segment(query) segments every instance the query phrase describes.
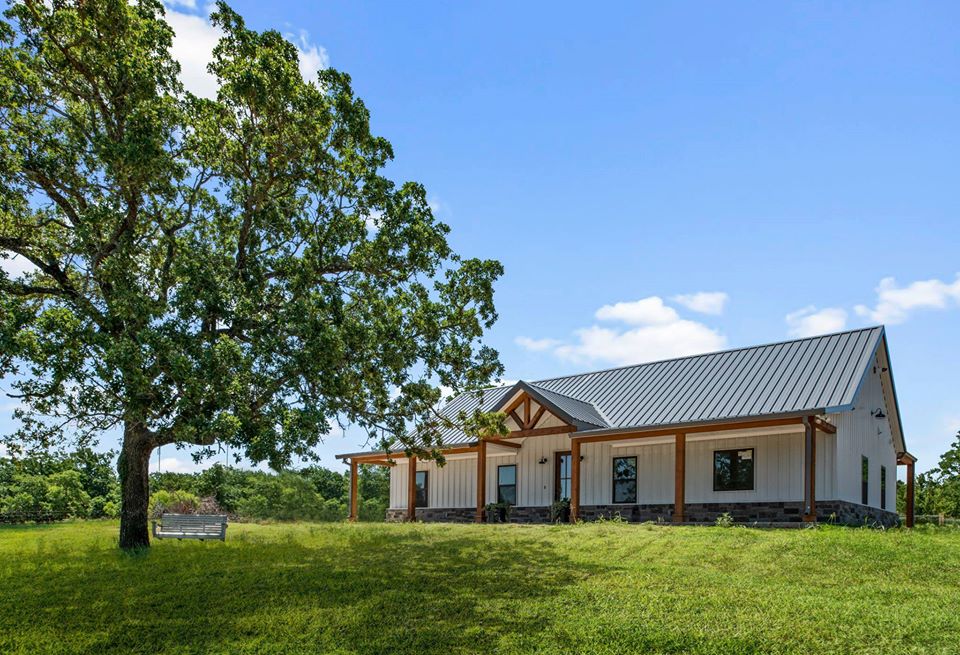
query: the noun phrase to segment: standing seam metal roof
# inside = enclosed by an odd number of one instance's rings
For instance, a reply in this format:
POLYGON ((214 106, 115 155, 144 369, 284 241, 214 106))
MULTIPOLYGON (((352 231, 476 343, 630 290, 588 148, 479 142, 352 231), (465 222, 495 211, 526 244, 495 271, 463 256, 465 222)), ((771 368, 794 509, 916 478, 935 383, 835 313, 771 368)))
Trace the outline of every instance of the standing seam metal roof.
MULTIPOLYGON (((441 410, 449 416, 481 406, 484 411, 499 409, 527 383, 546 400, 575 420, 581 430, 643 428, 807 412, 816 413, 847 410, 853 403, 864 375, 884 335, 883 326, 641 364, 459 394, 441 410)), ((444 445, 462 444, 472 440, 458 430, 448 429, 442 435, 444 445)))

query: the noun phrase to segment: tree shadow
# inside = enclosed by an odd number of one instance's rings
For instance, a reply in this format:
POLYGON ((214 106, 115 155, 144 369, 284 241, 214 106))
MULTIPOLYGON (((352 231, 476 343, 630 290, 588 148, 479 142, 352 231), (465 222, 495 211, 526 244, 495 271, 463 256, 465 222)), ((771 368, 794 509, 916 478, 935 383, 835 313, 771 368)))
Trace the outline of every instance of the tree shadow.
POLYGON ((256 532, 236 532, 226 543, 166 542, 154 546, 147 555, 131 558, 101 547, 80 551, 49 551, 40 564, 27 560, 0 568, 0 581, 5 589, 0 605, 0 621, 14 646, 37 652, 59 643, 51 652, 107 653, 112 652, 491 652, 503 641, 529 643, 538 633, 550 628, 565 609, 560 603, 561 589, 607 569, 572 559, 557 550, 556 541, 535 530, 487 527, 430 529, 422 527, 311 526, 291 529, 286 538, 260 538, 256 532))

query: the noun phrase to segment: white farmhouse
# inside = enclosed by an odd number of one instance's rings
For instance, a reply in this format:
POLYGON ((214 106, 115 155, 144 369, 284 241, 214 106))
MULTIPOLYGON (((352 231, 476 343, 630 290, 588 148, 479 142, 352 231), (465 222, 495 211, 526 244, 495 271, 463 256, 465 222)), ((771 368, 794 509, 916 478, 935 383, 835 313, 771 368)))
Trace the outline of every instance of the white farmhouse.
MULTIPOLYGON (((391 465, 390 520, 483 521, 488 505, 496 503, 498 515, 509 505, 508 521, 548 522, 567 498, 571 520, 617 515, 629 521, 712 522, 725 512, 740 522, 771 524, 808 521, 892 525, 899 521, 895 506, 897 465, 907 466, 907 525, 912 524, 914 458, 905 445, 884 327, 853 331, 492 388, 458 395, 442 409, 450 416, 477 408, 505 413, 510 433, 500 438, 478 439, 451 428, 443 434, 444 466, 398 452, 340 454, 351 463, 354 482, 358 464, 391 465)), ((356 518, 357 494, 353 483, 351 513, 356 518)))

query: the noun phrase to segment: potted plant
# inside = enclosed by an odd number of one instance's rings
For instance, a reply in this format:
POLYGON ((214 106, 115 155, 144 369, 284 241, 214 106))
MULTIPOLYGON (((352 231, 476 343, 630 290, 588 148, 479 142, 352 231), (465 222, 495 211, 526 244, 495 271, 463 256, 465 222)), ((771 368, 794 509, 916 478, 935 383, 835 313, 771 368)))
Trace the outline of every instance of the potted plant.
POLYGON ((554 502, 550 507, 550 516, 551 522, 570 522, 570 499, 561 499, 554 502))
POLYGON ((485 508, 486 512, 486 521, 489 523, 506 523, 508 520, 510 512, 510 505, 507 503, 500 502, 487 504, 485 508))

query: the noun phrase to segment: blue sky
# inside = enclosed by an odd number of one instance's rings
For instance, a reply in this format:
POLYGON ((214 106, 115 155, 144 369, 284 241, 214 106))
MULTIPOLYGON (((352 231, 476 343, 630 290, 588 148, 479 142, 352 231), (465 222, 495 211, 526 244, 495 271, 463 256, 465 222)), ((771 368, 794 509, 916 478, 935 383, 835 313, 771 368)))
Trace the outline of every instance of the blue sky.
MULTIPOLYGON (((298 41, 305 73, 327 64, 348 72, 372 114, 373 130, 392 141, 396 155, 388 174, 425 183, 440 218, 452 227, 452 244, 464 255, 500 259, 507 270, 497 289, 498 322, 487 341, 500 351, 510 379, 528 379, 886 322, 908 445, 920 458, 920 470, 933 465, 960 426, 960 349, 960 282, 957 157, 960 147, 960 53, 957 36, 960 8, 956 3, 621 3, 308 3, 277 1, 232 3, 254 28, 278 28, 298 41)), ((205 21, 206 9, 181 2, 170 13, 187 84, 204 93, 203 63, 215 36, 205 21)), ((362 436, 349 432, 318 449, 325 466, 337 466, 332 454, 362 449, 362 436)), ((164 453, 167 470, 192 467, 186 452, 164 453)))

